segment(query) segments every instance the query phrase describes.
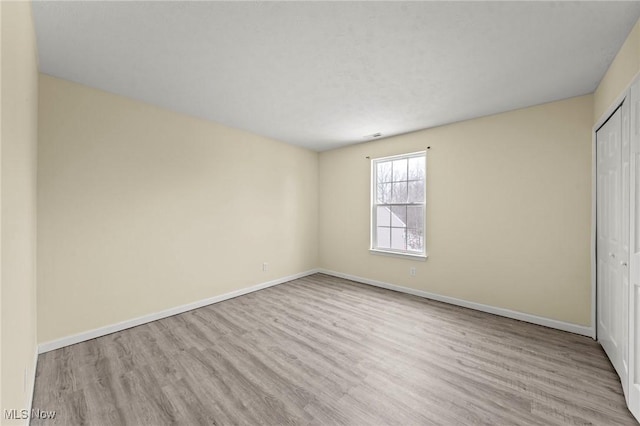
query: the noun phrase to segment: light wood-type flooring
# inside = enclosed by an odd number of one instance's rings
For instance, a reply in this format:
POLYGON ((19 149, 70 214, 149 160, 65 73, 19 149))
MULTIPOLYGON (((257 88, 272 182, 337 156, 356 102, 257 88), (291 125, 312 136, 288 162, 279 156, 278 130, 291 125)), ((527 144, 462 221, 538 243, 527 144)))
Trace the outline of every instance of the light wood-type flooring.
POLYGON ((181 424, 186 425, 285 424, 308 425, 563 425, 567 424, 626 425, 637 424, 625 406, 621 385, 602 349, 593 339, 319 274, 43 354, 39 356, 33 408, 58 411, 55 421, 35 421, 30 424, 149 425, 181 424))

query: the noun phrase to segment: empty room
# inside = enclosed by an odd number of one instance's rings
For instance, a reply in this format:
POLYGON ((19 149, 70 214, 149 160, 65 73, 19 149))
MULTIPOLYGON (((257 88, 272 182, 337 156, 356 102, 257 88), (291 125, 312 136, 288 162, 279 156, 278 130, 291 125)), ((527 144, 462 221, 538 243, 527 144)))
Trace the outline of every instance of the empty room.
POLYGON ((640 414, 640 2, 330 1, 0 1, 0 425, 638 425, 640 414))

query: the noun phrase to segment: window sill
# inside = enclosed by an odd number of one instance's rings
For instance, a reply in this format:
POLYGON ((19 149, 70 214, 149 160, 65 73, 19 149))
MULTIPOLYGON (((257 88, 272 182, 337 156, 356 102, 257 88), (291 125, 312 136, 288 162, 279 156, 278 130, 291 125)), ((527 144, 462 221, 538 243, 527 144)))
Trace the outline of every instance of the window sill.
POLYGON ((376 255, 387 256, 407 259, 409 260, 424 261, 428 258, 428 254, 416 254, 402 253, 387 251, 376 249, 369 249, 369 253, 376 255))

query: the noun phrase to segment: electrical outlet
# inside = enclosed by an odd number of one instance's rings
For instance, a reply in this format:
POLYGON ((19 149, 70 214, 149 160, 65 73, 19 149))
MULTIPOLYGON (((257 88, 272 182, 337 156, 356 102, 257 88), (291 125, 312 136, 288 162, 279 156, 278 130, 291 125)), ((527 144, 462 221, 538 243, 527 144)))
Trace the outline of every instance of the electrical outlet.
POLYGON ((415 277, 416 275, 416 268, 414 267, 410 267, 409 269, 409 273, 411 277, 415 277))
POLYGON ((264 262, 262 266, 262 270, 263 272, 267 272, 268 270, 268 263, 266 262, 264 262))

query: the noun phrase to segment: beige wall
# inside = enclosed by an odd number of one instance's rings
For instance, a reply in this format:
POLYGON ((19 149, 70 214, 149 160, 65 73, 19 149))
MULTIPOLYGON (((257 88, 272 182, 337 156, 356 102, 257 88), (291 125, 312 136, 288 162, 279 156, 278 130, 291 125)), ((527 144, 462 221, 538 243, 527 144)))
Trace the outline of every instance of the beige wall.
POLYGON ((38 232, 38 334, 40 343, 152 313, 315 268, 317 257, 317 153, 176 113, 41 74, 40 81, 38 232), (269 272, 262 272, 262 262, 269 262, 269 272))
MULTIPOLYGON (((36 161, 37 135, 37 89, 38 79, 36 45, 30 2, 0 2, 1 18, 1 78, 2 106, 0 138, 1 150, 0 196, 1 204, 1 274, 1 287, 0 291, 2 348, 1 353, 1 389, 0 416, 4 417, 4 409, 28 409, 33 387, 36 347, 36 161)), ((2 423, 12 424, 3 418, 2 423)))
POLYGON ((590 325, 590 283, 591 137, 593 96, 579 97, 321 153, 319 186, 320 190, 320 266, 327 269, 471 301, 582 325, 590 325), (369 254, 370 194, 370 162, 366 159, 423 150, 430 146, 427 163, 427 247, 430 257, 423 262, 369 254), (417 277, 408 276, 412 266, 417 268, 417 277))
POLYGON ((609 109, 631 82, 636 74, 640 71, 640 19, 633 28, 626 40, 599 84, 594 94, 594 123, 600 119, 609 109))

